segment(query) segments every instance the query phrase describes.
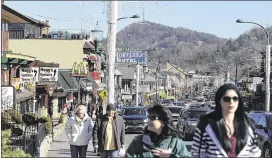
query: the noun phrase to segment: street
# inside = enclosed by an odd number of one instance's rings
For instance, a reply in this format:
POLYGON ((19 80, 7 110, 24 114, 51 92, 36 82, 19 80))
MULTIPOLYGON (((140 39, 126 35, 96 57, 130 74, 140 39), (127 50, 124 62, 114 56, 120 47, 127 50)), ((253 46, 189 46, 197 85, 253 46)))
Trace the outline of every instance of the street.
MULTIPOLYGON (((65 133, 65 131, 63 131, 63 133, 58 136, 53 142, 48 152, 48 157, 69 157, 70 155, 70 148, 68 139, 65 133)), ((136 136, 140 134, 126 134, 126 142, 125 144, 126 148, 127 148, 134 138, 136 136)), ((87 152, 87 157, 95 157, 95 155, 93 151, 92 140, 89 144, 87 152)), ((186 145, 188 150, 190 150, 191 142, 185 142, 186 145)))

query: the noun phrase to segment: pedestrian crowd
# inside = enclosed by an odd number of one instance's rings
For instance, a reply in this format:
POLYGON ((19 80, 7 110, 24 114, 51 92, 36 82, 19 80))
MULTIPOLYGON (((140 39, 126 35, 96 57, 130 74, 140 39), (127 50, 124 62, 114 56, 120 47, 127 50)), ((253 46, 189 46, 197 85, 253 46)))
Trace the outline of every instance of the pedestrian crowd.
POLYGON ((245 107, 240 93, 236 86, 232 84, 224 84, 216 90, 215 99, 216 106, 214 111, 201 117, 194 135, 190 155, 182 138, 180 132, 178 132, 174 126, 171 112, 164 106, 156 104, 147 109, 148 117, 148 122, 142 134, 135 137, 125 151, 125 123, 123 118, 116 112, 118 108, 113 104, 106 105, 106 113, 103 115, 103 101, 96 98, 97 109, 88 102, 87 107, 83 105, 78 105, 74 111, 74 115, 71 114, 65 126, 65 131, 69 139, 71 154, 71 158, 85 158, 89 142, 92 140, 94 151, 103 157, 143 157, 148 158, 153 157, 157 158, 161 157, 166 158, 201 157, 228 157, 232 158, 241 157, 261 157, 261 151, 257 143, 257 137, 255 131, 254 125, 246 114, 245 107), (96 115, 95 123, 93 124, 92 119, 94 110, 96 115))

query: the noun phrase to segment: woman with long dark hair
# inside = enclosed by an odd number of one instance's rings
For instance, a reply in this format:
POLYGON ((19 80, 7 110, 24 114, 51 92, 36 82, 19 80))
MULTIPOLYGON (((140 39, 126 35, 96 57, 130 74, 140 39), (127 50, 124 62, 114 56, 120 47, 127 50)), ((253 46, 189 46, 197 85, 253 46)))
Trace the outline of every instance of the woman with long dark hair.
POLYGON ((201 118, 196 130, 194 134, 192 147, 191 151, 192 157, 232 157, 261 157, 261 152, 257 144, 257 140, 253 124, 252 123, 246 114, 244 105, 241 94, 239 92, 236 86, 232 84, 223 84, 217 91, 215 96, 215 100, 216 106, 214 111, 206 115, 201 118))
POLYGON ((148 122, 147 126, 144 131, 144 134, 136 137, 132 142, 128 148, 125 157, 146 157, 150 158, 155 157, 165 157, 163 158, 170 157, 189 157, 189 154, 185 145, 181 138, 179 133, 176 131, 174 126, 171 112, 165 107, 160 105, 156 105, 148 109, 148 122))

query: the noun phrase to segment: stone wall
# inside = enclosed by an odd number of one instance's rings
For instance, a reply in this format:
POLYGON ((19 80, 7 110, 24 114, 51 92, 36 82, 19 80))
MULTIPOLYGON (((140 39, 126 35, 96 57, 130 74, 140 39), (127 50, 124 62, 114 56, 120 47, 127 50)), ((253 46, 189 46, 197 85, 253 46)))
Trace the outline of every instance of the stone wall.
MULTIPOLYGON (((52 143, 52 135, 47 135, 41 144, 40 149, 40 157, 47 157, 49 148, 50 148, 50 146, 52 143)), ((57 125, 56 128, 55 126, 53 130, 54 132, 54 138, 55 138, 60 134, 62 133, 65 127, 65 124, 61 124, 57 125)))

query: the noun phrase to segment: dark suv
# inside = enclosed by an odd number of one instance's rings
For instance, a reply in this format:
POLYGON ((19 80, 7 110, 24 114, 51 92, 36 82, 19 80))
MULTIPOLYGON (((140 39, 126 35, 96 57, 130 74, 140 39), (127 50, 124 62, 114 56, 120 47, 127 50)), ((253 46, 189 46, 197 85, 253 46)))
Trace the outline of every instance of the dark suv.
POLYGON ((272 158, 272 113, 260 112, 251 112, 247 115, 255 122, 256 132, 258 136, 258 146, 261 148, 263 157, 268 158, 272 158))
POLYGON ((181 111, 177 124, 177 128, 181 133, 183 137, 184 140, 188 141, 192 141, 193 139, 193 135, 197 126, 198 122, 199 122, 199 118, 204 115, 211 111, 211 109, 209 108, 189 108, 191 109, 186 109, 182 111, 181 111))
POLYGON ((172 115, 173 123, 174 126, 176 127, 179 116, 180 113, 183 108, 180 106, 164 106, 167 107, 169 109, 172 115))
POLYGON ((143 132, 143 130, 147 124, 147 113, 145 109, 146 108, 140 107, 123 107, 122 112, 123 119, 125 120, 125 128, 126 132, 143 132))

